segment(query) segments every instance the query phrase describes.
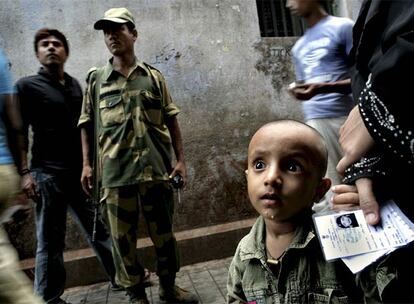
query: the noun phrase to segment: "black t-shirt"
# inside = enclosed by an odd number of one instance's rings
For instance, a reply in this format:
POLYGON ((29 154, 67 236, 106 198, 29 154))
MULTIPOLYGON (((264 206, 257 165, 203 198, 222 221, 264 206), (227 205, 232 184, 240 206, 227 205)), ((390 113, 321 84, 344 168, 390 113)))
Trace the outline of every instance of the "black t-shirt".
POLYGON ((38 168, 48 171, 74 170, 78 171, 81 167, 82 159, 80 132, 77 125, 82 103, 82 90, 77 80, 65 73, 64 78, 65 82, 63 86, 57 79, 53 79, 44 68, 41 68, 37 75, 25 77, 19 80, 16 85, 17 92, 20 102, 25 133, 27 136, 29 126, 31 126, 33 133, 33 139, 31 169, 38 168))

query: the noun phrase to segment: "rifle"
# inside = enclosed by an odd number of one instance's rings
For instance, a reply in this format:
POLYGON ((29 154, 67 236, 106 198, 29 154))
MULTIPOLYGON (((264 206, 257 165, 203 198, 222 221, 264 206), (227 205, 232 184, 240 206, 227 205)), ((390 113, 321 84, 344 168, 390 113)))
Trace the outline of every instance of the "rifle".
POLYGON ((92 139, 93 139, 93 182, 92 197, 91 199, 94 210, 93 228, 92 235, 92 242, 96 242, 96 230, 99 212, 100 198, 100 176, 99 147, 99 104, 98 99, 100 87, 100 80, 102 72, 102 69, 96 69, 95 78, 94 103, 94 127, 92 139))
POLYGON ((99 157, 98 128, 99 118, 95 114, 94 121, 94 134, 93 139, 94 143, 93 154, 93 173, 92 195, 91 202, 93 206, 94 210, 93 227, 92 238, 92 242, 95 242, 96 238, 96 230, 98 218, 100 199, 100 185, 99 180, 100 176, 99 171, 99 157))
POLYGON ((92 198, 92 203, 94 207, 94 213, 93 226, 92 238, 91 240, 93 244, 96 240, 96 229, 98 217, 98 207, 99 207, 97 203, 96 204, 92 198))

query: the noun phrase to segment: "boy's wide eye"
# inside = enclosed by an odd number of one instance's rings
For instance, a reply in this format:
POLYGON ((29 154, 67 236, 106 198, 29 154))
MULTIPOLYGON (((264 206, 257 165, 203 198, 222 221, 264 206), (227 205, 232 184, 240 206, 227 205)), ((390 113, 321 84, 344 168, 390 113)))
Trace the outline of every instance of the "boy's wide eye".
POLYGON ((291 171, 292 172, 302 172, 303 170, 303 168, 301 164, 295 161, 291 161, 287 163, 287 170, 291 171))
POLYGON ((260 170, 265 168, 265 163, 263 161, 259 160, 260 161, 255 162, 254 167, 256 170, 260 170))

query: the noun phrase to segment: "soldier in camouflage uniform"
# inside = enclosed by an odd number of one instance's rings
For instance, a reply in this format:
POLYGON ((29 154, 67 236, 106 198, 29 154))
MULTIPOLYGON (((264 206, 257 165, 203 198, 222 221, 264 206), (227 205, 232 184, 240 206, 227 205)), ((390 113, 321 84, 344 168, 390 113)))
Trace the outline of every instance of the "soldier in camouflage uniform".
POLYGON ((132 14, 126 8, 114 8, 107 11, 104 17, 95 23, 94 29, 103 30, 106 45, 113 56, 105 67, 90 70, 87 78, 88 82, 79 123, 82 134, 84 165, 81 179, 85 191, 91 192, 93 174, 90 159, 90 141, 93 124, 97 134, 98 168, 94 174, 101 176, 101 201, 105 202, 108 220, 113 240, 113 252, 116 268, 116 282, 127 290, 131 303, 148 303, 143 282, 144 269, 137 259, 136 246, 139 209, 141 209, 146 220, 150 236, 155 246, 157 257, 157 274, 160 280, 160 299, 168 302, 181 303, 198 303, 197 297, 175 285, 175 278, 179 268, 179 259, 177 243, 172 232, 173 205, 173 193, 169 182, 170 178, 178 174, 186 181, 186 171, 180 130, 176 117, 179 112, 178 108, 172 101, 163 76, 157 69, 135 58, 134 45, 138 35, 132 14), (177 161, 175 167, 171 167, 173 147, 177 161))

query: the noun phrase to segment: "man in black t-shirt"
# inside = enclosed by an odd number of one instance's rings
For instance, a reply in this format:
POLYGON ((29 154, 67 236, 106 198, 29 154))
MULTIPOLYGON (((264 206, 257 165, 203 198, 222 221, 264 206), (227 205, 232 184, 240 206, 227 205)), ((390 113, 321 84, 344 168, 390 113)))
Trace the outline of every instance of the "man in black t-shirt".
MULTIPOLYGON (((42 66, 38 74, 20 79, 16 84, 17 92, 20 101, 26 141, 25 148, 22 152, 22 159, 20 167, 20 173, 22 177, 22 187, 27 196, 35 201, 35 216, 37 239, 35 279, 35 292, 48 303, 67 303, 60 298, 64 291, 65 281, 65 271, 63 257, 65 241, 67 211, 68 207, 86 234, 90 242, 93 229, 94 210, 92 204, 88 202, 82 190, 79 178, 81 174, 82 162, 82 154, 80 132, 77 126, 82 100, 82 92, 78 81, 64 72, 64 65, 69 53, 68 43, 64 35, 57 30, 44 28, 38 31, 35 36, 34 45, 36 55, 42 66), (28 142, 28 129, 30 125, 33 132, 32 159, 30 169, 27 162, 28 142)), ((98 217, 95 240, 92 244, 98 258, 104 267, 112 283, 115 273, 111 251, 110 239, 104 223, 98 217)))

